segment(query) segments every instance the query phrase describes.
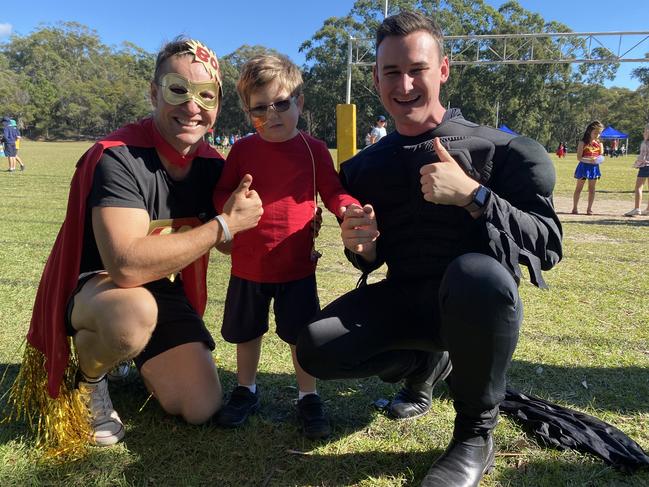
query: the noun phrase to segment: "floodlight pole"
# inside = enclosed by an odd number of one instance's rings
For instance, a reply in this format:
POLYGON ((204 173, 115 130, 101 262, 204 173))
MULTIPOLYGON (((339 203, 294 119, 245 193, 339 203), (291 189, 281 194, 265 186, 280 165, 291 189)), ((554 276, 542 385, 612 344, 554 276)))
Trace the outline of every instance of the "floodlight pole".
POLYGON ((384 5, 384 17, 385 19, 388 15, 388 0, 385 0, 384 5))
POLYGON ((351 85, 353 57, 353 44, 354 38, 350 34, 348 42, 348 56, 347 75, 346 98, 346 104, 351 104, 351 85))

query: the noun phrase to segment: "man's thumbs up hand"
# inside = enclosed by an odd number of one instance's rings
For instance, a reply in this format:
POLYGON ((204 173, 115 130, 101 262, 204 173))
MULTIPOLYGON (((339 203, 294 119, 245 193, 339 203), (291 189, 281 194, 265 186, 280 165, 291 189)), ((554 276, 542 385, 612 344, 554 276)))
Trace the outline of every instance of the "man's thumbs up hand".
POLYGON ((435 150, 439 158, 439 162, 427 164, 420 169, 421 179, 421 189, 425 200, 432 203, 448 205, 465 206, 471 202, 474 190, 479 186, 478 182, 470 178, 442 145, 440 140, 437 136, 434 140, 435 150))
POLYGON ((234 235, 238 232, 252 228, 256 226, 263 213, 262 203, 260 198, 256 191, 250 189, 252 182, 252 176, 246 173, 241 180, 239 185, 231 195, 224 206, 222 215, 226 222, 232 235, 234 235))

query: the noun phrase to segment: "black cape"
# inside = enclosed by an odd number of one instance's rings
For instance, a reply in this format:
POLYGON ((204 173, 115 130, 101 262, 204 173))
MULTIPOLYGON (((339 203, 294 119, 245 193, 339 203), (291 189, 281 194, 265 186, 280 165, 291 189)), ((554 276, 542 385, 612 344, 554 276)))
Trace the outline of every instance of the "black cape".
POLYGON ((554 447, 561 450, 572 449, 600 457, 608 464, 624 472, 632 472, 641 467, 649 467, 649 457, 637 443, 620 430, 592 416, 551 403, 542 399, 507 388, 505 400, 500 404, 500 411, 522 425, 524 429, 533 433, 544 445, 554 447))

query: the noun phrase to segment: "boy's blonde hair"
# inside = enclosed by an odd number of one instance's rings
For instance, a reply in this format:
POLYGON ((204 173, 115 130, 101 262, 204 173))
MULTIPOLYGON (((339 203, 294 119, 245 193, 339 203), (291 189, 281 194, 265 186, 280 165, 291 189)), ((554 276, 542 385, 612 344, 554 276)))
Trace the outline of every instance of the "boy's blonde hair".
POLYGON ((276 80, 282 88, 286 88, 292 96, 298 96, 302 93, 303 79, 300 69, 287 57, 283 55, 264 54, 253 57, 244 64, 236 87, 242 105, 245 110, 249 108, 250 97, 253 91, 257 90, 265 86, 276 80))

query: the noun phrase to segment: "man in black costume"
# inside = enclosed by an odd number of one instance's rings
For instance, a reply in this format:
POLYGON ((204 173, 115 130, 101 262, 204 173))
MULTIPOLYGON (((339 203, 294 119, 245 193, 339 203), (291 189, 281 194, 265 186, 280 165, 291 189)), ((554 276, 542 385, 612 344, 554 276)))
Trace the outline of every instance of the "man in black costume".
POLYGON ((404 12, 385 19, 377 31, 374 82, 384 106, 395 121, 396 130, 342 165, 341 177, 346 188, 365 205, 348 207, 341 228, 348 259, 366 275, 386 262, 388 269, 387 279, 347 293, 322 310, 299 338, 297 345, 298 359, 305 370, 322 380, 376 376, 391 383, 404 380, 404 385, 386 408, 396 420, 417 417, 430 409, 434 384, 447 377, 456 412, 453 437, 444 454, 434 463, 423 482, 423 486, 475 486, 494 465, 493 431, 505 390, 505 375, 515 348, 522 319, 522 304, 519 297, 520 263, 527 265, 532 283, 545 288, 541 273, 560 261, 562 231, 551 200, 556 175, 547 153, 538 142, 465 121, 458 109, 445 109, 439 99, 439 90, 449 77, 449 60, 444 55, 442 33, 434 21, 418 13, 404 12))

